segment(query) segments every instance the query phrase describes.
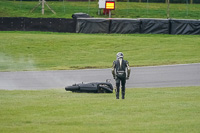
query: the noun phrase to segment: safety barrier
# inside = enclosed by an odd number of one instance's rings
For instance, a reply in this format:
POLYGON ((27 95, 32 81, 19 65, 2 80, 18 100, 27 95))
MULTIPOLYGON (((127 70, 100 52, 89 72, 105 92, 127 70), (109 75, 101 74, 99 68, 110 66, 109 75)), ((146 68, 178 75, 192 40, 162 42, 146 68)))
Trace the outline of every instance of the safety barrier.
POLYGON ((113 19, 111 20, 110 29, 110 33, 118 33, 125 34, 136 33, 140 33, 140 21, 136 19, 113 19))
POLYGON ((75 24, 76 24, 74 20, 73 19, 55 18, 26 18, 6 17, 2 17, 4 18, 0 18, 0 31, 43 31, 60 32, 71 32, 71 33, 75 32, 75 24))
POLYGON ((200 33, 200 20, 178 19, 143 19, 145 18, 137 19, 130 19, 114 18, 110 19, 104 18, 79 18, 75 19, 53 18, 23 18, 13 17, 11 18, 4 17, 0 18, 0 31, 47 31, 54 32, 87 33, 109 33, 132 34, 138 33, 145 34, 184 34, 199 35, 200 33))
POLYGON ((200 34, 200 20, 191 20, 171 19, 115 19, 117 18, 111 19, 101 19, 101 21, 98 20, 100 19, 88 18, 78 18, 77 20, 76 29, 76 33, 113 33, 128 34, 132 33, 151 34, 190 34, 194 35, 196 34, 200 34))
POLYGON ((141 33, 148 34, 170 34, 170 23, 168 19, 140 19, 141 23, 141 33))
POLYGON ((200 34, 200 20, 184 20, 172 19, 171 21, 170 19, 171 28, 171 32, 169 33, 174 34, 188 34, 193 35, 200 34))
POLYGON ((78 18, 76 22, 77 22, 76 27, 76 33, 109 33, 110 20, 109 19, 93 18, 85 18, 81 19, 80 17, 80 19, 78 18))

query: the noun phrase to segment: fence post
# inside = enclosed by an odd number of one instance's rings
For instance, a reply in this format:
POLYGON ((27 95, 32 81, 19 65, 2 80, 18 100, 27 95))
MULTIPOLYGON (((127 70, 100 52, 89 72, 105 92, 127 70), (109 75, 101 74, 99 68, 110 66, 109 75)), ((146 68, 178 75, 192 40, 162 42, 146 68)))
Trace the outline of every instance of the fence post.
POLYGON ((42 0, 42 16, 44 13, 44 0, 42 0))
POLYGON ((170 16, 170 0, 167 0, 167 18, 171 17, 170 16))
POLYGON ((193 4, 193 0, 190 0, 190 4, 193 4))

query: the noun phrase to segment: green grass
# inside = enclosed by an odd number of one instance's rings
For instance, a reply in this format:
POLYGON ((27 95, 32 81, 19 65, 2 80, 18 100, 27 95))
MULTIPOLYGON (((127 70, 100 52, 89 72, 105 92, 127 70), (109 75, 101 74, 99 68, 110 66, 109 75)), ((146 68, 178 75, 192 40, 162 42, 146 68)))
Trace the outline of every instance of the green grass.
POLYGON ((114 94, 97 94, 75 93, 67 92, 63 89, 41 90, 28 91, 16 90, 10 91, 4 90, 0 90, 0 131, 4 133, 13 132, 17 133, 46 132, 66 132, 70 133, 74 132, 79 133, 87 132, 92 133, 100 133, 105 132, 116 133, 150 132, 154 133, 167 132, 174 132, 187 133, 189 132, 196 133, 200 131, 200 109, 200 87, 184 87, 180 88, 141 88, 127 89, 126 94, 126 100, 116 100, 114 94))
POLYGON ((81 34, 61 33, 39 32, 0 32, 0 71, 11 71, 34 70, 58 70, 71 69, 94 68, 109 68, 112 66, 112 62, 116 59, 116 53, 120 51, 124 53, 125 59, 129 61, 131 66, 139 66, 160 65, 175 64, 198 63, 200 62, 200 35, 171 35, 131 34, 81 34))
MULTIPOLYGON (((32 2, 31 1, 27 2, 22 0, 23 1, 13 1, 1 0, 0 3, 0 17, 35 17, 56 18, 71 18, 72 14, 79 12, 82 12, 87 13, 91 16, 96 17, 107 17, 109 16, 102 15, 98 16, 98 2, 71 2, 67 1, 63 2, 63 1, 58 2, 52 1, 48 1, 48 3, 56 13, 57 14, 53 14, 45 5, 45 15, 41 15, 41 6, 36 9, 33 13, 30 13, 30 10, 38 4, 38 1, 32 2)), ((116 8, 112 13, 112 17, 115 18, 167 18, 167 4, 163 3, 146 3, 128 2, 130 3, 124 2, 116 2, 116 8)), ((190 5, 182 4, 170 4, 170 18, 187 19, 200 19, 200 4, 188 4, 190 5)))

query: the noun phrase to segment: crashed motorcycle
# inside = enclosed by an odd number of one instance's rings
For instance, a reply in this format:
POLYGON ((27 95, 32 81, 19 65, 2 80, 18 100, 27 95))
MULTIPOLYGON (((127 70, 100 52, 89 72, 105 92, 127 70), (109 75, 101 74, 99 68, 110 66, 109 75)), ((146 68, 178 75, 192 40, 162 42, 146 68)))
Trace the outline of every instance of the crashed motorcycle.
POLYGON ((68 91, 77 92, 82 93, 80 92, 89 93, 113 93, 113 87, 111 83, 107 81, 105 82, 100 82, 84 83, 74 84, 71 86, 69 86, 65 87, 65 90, 68 91))

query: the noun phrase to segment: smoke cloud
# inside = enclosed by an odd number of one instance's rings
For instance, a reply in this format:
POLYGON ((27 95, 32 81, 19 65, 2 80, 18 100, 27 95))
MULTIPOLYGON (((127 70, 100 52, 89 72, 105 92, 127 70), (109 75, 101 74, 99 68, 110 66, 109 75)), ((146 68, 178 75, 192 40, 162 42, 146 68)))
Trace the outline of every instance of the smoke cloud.
POLYGON ((0 53, 0 71, 22 71, 27 70, 25 71, 30 70, 36 70, 36 66, 34 60, 31 59, 33 58, 27 57, 20 57, 16 58, 16 57, 14 58, 10 56, 3 53, 0 53))

